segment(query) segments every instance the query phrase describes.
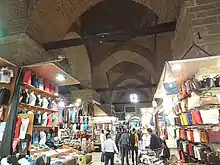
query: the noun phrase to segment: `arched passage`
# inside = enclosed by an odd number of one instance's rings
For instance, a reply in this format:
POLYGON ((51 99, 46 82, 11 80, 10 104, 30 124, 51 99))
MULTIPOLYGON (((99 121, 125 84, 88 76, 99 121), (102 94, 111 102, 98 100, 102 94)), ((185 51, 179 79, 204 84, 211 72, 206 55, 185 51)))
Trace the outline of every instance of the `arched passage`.
MULTIPOLYGON (((72 74, 82 83, 83 86, 83 83, 90 83, 91 86, 91 67, 89 58, 85 46, 81 45, 83 46, 78 46, 67 48, 64 49, 66 53, 66 55, 70 63, 70 66, 72 70, 72 74)), ((78 38, 80 37, 77 33, 73 32, 71 32, 65 37, 66 39, 73 38, 78 38)))
MULTIPOLYGON (((28 20, 27 29, 28 34, 40 43, 51 41, 53 41, 64 38, 64 37, 66 33, 70 27, 78 18, 81 15, 92 7, 104 1, 102 0, 74 0, 76 1, 68 0, 40 0, 33 6, 34 10, 30 13, 30 16, 28 20)), ((155 2, 160 0, 132 0, 135 2, 142 4, 156 13, 156 15, 160 14, 159 10, 156 8, 161 8, 164 6, 157 6, 155 2)))
POLYGON ((152 77, 155 82, 157 81, 158 77, 151 63, 145 58, 134 52, 126 51, 118 51, 110 56, 101 63, 100 66, 96 66, 93 73, 94 77, 93 78, 99 82, 97 85, 102 86, 108 87, 109 85, 108 80, 106 74, 108 71, 116 65, 125 61, 128 62, 136 64, 144 68, 152 77))

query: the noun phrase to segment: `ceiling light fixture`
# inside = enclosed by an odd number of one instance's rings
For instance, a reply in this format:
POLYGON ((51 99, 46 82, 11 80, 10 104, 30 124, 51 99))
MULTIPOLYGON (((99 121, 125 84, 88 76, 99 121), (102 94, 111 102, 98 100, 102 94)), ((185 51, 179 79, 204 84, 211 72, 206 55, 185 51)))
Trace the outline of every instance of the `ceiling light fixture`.
POLYGON ((77 103, 81 103, 82 101, 80 98, 76 100, 77 103))
POLYGON ((133 93, 131 94, 130 95, 130 102, 133 103, 138 103, 138 98, 137 94, 133 93))
POLYGON ((57 73, 56 79, 59 81, 65 81, 66 79, 65 75, 60 73, 58 75, 57 73))

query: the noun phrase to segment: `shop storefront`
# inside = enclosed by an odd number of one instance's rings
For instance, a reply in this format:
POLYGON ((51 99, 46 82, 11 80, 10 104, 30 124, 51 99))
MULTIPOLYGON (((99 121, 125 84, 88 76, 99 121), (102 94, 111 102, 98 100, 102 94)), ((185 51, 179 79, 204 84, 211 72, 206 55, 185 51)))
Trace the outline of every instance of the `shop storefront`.
POLYGON ((22 67, 16 66, 5 60, 1 59, 0 62, 1 67, 0 76, 1 93, 0 114, 0 136, 1 146, 0 153, 2 160, 1 164, 12 164, 19 161, 20 164, 42 164, 42 160, 46 164, 63 164, 67 163, 76 164, 86 164, 86 162, 90 162, 92 158, 89 154, 86 155, 79 152, 82 148, 82 142, 81 140, 78 147, 76 143, 70 142, 69 144, 67 139, 75 140, 75 139, 79 138, 77 133, 80 131, 85 131, 84 137, 89 139, 90 131, 92 110, 83 104, 83 102, 77 106, 71 107, 65 107, 65 98, 59 95, 58 86, 77 84, 80 83, 54 64, 50 63, 39 64, 22 67), (8 155, 12 157, 11 162, 6 163, 8 155), (71 134, 62 133, 68 130, 71 126, 71 134), (19 154, 19 157, 14 156, 19 154))
POLYGON ((184 163, 216 164, 215 165, 220 164, 219 154, 220 148, 220 143, 219 139, 220 135, 220 122, 219 118, 220 92, 219 76, 220 72, 220 57, 206 57, 204 58, 191 59, 187 60, 171 61, 166 62, 158 87, 154 97, 163 99, 163 107, 159 114, 163 113, 165 124, 168 144, 174 148, 176 147, 180 161, 184 163))

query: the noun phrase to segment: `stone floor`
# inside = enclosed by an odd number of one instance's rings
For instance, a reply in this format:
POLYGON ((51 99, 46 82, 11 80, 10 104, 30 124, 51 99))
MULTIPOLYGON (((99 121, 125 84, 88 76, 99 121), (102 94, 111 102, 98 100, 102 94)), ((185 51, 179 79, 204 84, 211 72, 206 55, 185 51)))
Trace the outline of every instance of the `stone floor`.
POLYGON ((101 152, 93 152, 92 155, 92 165, 97 165, 101 164, 101 160, 100 162, 101 158, 101 152))

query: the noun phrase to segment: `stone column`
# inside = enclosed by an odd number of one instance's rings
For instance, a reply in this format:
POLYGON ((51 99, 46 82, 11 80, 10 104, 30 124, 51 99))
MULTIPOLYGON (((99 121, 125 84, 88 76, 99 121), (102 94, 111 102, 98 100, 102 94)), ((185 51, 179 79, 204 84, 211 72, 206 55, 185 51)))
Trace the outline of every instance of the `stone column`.
MULTIPOLYGON (((220 55, 220 0, 187 0, 182 6, 178 21, 174 39, 172 45, 173 59, 180 59, 190 47, 194 43, 198 45, 203 49, 212 55, 220 55)), ((193 52, 189 53, 190 54, 184 58, 194 58, 204 56, 206 56, 197 49, 196 48, 193 52)))

